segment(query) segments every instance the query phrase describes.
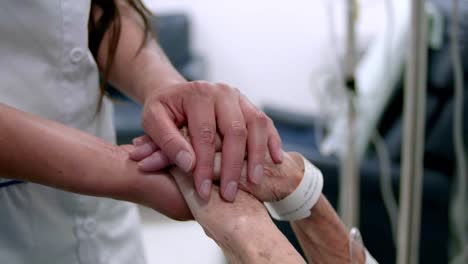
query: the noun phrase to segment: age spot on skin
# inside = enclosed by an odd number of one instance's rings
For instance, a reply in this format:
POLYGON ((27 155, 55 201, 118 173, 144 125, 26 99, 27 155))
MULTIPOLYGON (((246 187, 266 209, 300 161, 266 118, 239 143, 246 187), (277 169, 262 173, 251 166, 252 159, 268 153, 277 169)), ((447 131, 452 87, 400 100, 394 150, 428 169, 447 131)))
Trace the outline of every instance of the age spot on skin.
POLYGON ((269 263, 271 260, 271 253, 265 251, 262 251, 258 252, 259 257, 268 261, 269 263))

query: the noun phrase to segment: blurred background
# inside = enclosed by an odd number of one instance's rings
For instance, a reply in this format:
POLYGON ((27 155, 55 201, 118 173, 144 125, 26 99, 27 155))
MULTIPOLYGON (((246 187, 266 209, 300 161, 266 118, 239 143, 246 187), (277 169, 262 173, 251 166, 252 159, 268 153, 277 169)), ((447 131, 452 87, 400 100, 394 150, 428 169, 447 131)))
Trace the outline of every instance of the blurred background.
MULTIPOLYGON (((145 0, 146 4, 155 16, 150 20, 159 42, 174 65, 189 80, 204 80, 227 83, 237 88, 274 120, 283 140, 285 150, 300 152, 322 169, 325 179, 324 193, 336 207, 338 203, 340 163, 345 153, 349 91, 345 88, 346 30, 346 0, 247 1, 191 0, 145 0)), ((357 91, 352 102, 356 108, 354 144, 359 167, 361 193, 360 197, 359 226, 368 249, 380 263, 395 263, 394 224, 390 221, 392 212, 388 205, 393 203, 383 199, 389 191, 398 199, 401 164, 404 63, 409 42, 409 0, 359 0, 356 21, 356 64, 355 77, 357 91)), ((450 243, 449 211, 452 185, 455 178, 455 160, 452 134, 454 93, 450 50, 451 1, 429 0, 426 9, 429 23, 427 100, 425 115, 426 126, 420 255, 420 263, 448 263, 450 243)), ((176 222, 142 207, 144 242, 149 263, 222 263, 224 259, 222 253, 197 224, 176 222)), ((116 101, 115 118, 119 143, 126 143, 143 133, 140 124, 140 107, 116 92, 110 91, 116 101)), ((464 66, 463 78, 467 76, 468 5, 466 1, 461 6, 460 37, 461 55, 464 66)), ((278 223, 279 228, 297 245, 287 224, 278 223)), ((462 135, 467 140, 468 131, 465 113, 462 135)))

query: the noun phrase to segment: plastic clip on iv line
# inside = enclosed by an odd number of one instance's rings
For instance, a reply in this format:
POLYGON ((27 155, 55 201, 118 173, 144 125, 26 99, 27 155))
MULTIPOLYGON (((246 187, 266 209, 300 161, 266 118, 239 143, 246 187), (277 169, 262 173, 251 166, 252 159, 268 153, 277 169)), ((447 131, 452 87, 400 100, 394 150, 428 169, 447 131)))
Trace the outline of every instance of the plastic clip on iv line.
POLYGON ((361 234, 357 228, 353 227, 350 232, 349 235, 349 248, 351 264, 360 264, 355 257, 359 252, 356 251, 360 250, 363 254, 363 250, 365 254, 365 264, 378 264, 378 263, 370 254, 364 246, 361 234))
POLYGON ((266 202, 265 205, 272 217, 277 220, 284 221, 293 221, 303 219, 309 216, 311 208, 316 204, 322 192, 323 184, 323 176, 319 169, 318 169, 307 160, 303 158, 304 164, 304 176, 296 189, 290 194, 282 200, 274 202, 266 202))

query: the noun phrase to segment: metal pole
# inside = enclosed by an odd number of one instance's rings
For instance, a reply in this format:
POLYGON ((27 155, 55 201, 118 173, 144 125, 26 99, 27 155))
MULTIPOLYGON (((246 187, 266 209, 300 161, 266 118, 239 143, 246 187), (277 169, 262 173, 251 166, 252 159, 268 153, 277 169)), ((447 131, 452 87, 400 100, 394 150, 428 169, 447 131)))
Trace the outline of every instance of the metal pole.
POLYGON ((354 227, 358 227, 359 223, 360 179, 359 175, 358 160, 356 159, 355 138, 355 126, 356 112, 354 99, 356 94, 355 70, 356 66, 355 31, 357 4, 356 0, 348 0, 346 11, 347 15, 347 38, 346 67, 345 71, 346 85, 350 93, 350 97, 348 111, 348 128, 346 141, 347 145, 346 152, 341 160, 340 171, 340 185, 339 208, 341 217, 343 221, 348 228, 354 227))
POLYGON ((422 193, 423 167, 425 124, 426 77, 427 67, 427 23, 425 13, 425 0, 412 0, 411 9, 411 20, 410 43, 407 60, 406 73, 406 81, 404 95, 404 125, 402 149, 402 161, 400 195, 401 204, 399 218, 397 258, 397 264, 414 264, 419 263, 419 250, 422 193))

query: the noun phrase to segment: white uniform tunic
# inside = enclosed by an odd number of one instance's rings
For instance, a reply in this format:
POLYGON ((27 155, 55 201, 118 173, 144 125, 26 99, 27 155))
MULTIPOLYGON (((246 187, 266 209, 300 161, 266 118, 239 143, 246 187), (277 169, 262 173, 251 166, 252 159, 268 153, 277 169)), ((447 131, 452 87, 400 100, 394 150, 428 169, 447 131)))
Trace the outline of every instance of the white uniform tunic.
MULTIPOLYGON (((112 120, 113 110, 109 100, 104 99, 101 111, 95 114, 99 99, 99 78, 96 64, 88 48, 87 28, 90 9, 90 0, 5 0, 0 2, 0 102, 37 115, 90 133, 114 143, 115 134, 112 120)), ((62 263, 66 264, 133 263, 145 263, 139 231, 139 216, 136 207, 128 203, 107 199, 78 195, 31 183, 24 183, 0 188, 0 263, 5 264, 33 263, 38 264, 62 263)), ((0 178, 0 183, 4 185, 8 180, 0 178)))

